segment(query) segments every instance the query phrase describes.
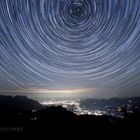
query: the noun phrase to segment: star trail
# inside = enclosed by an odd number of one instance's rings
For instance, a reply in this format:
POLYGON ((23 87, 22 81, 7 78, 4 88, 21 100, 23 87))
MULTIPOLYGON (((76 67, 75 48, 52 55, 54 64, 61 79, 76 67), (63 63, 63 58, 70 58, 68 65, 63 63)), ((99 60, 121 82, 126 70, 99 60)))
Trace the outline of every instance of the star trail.
POLYGON ((140 0, 0 0, 0 90, 9 90, 36 89, 53 89, 58 88, 62 89, 73 88, 112 88, 119 89, 123 88, 140 87, 140 0))

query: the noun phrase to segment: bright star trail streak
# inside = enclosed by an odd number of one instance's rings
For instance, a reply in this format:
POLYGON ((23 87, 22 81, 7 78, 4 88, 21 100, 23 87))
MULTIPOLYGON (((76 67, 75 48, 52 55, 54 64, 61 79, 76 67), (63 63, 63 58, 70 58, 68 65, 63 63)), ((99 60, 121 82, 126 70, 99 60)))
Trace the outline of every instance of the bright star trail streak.
POLYGON ((14 90, 36 88, 41 89, 48 88, 58 88, 62 89, 69 88, 78 88, 83 87, 92 88, 110 88, 114 87, 117 89, 122 88, 126 88, 135 86, 140 87, 140 0, 0 0, 0 90, 14 90))

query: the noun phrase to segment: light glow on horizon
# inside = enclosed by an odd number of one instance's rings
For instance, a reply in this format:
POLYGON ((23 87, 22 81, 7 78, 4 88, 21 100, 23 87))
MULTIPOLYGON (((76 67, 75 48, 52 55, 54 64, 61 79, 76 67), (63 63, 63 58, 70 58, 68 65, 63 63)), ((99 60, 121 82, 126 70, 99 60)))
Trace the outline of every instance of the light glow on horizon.
POLYGON ((92 88, 87 88, 83 89, 85 88, 73 89, 40 89, 32 88, 34 89, 20 90, 0 90, 0 93, 6 93, 10 92, 11 93, 39 93, 54 94, 76 94, 80 93, 83 94, 81 93, 86 93, 93 92, 91 93, 95 92, 94 93, 100 89, 92 88))

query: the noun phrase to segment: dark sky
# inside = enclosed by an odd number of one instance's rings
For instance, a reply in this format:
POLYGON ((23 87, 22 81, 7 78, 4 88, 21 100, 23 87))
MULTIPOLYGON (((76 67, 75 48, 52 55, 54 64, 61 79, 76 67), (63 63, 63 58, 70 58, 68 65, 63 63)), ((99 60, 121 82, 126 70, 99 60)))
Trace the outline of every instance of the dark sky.
POLYGON ((114 96, 133 96, 140 95, 140 13, 140 0, 0 0, 0 92, 7 93, 11 91, 11 95, 15 92, 34 92, 58 93, 62 93, 66 95, 69 93, 92 93, 104 98, 105 94, 107 97, 114 96))

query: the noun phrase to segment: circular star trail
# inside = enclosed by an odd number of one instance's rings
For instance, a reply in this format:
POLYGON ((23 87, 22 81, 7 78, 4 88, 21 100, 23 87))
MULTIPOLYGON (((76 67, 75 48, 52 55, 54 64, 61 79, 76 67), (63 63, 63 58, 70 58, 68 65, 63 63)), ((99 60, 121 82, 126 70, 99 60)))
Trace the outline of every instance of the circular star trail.
POLYGON ((40 88, 69 87, 114 87, 118 88, 123 87, 129 87, 137 85, 140 86, 140 9, 140 0, 1 0, 0 3, 0 89, 24 89, 32 87, 40 88))

